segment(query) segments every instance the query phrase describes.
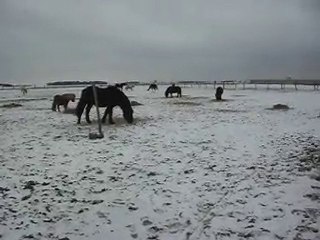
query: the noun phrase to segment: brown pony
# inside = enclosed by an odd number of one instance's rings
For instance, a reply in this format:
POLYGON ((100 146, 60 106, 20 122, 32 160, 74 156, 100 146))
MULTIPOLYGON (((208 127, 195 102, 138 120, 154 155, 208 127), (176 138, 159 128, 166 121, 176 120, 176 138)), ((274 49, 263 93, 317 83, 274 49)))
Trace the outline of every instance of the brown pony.
POLYGON ((66 94, 59 95, 55 95, 53 101, 52 107, 52 111, 56 111, 57 108, 60 113, 60 109, 59 106, 62 105, 63 105, 65 110, 67 109, 67 106, 69 102, 70 101, 74 102, 75 100, 75 94, 70 93, 66 93, 66 94))

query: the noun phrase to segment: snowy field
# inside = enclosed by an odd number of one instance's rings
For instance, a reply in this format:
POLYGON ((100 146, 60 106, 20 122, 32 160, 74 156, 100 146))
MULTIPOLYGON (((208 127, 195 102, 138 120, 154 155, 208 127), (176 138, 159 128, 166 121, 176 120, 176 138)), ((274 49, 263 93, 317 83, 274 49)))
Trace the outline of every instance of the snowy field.
MULTIPOLYGON (((124 91, 131 99, 144 105, 134 107, 134 124, 125 123, 120 108, 114 109, 115 125, 103 124, 104 139, 88 140, 89 131, 96 132, 96 121, 91 125, 86 124, 83 116, 81 125, 77 125, 75 115, 51 112, 52 96, 58 93, 74 92, 79 99, 81 89, 31 89, 25 97, 17 90, 0 90, 0 105, 15 102, 23 105, 15 108, 0 108, 0 239, 13 240, 17 239, 104 240, 148 239, 179 240, 212 239, 320 239, 320 146, 320 91, 306 90, 292 91, 268 90, 225 90, 223 103, 214 101, 214 90, 210 88, 182 88, 183 97, 168 99, 164 97, 165 86, 160 86, 158 92, 146 92, 147 86, 140 86, 131 91, 124 91), (287 104, 291 110, 267 110, 277 103, 287 104)), ((91 112, 92 120, 96 119, 94 107, 91 112)), ((70 108, 75 107, 75 103, 70 103, 70 108)))

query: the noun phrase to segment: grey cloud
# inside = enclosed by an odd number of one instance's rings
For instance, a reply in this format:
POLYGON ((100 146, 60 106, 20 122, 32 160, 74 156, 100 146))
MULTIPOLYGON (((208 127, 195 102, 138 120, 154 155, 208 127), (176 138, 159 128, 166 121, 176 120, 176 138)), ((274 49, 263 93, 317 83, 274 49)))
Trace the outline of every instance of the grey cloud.
POLYGON ((0 82, 31 82, 44 83, 48 81, 64 79, 105 79, 114 81, 135 79, 145 81, 156 79, 163 80, 188 80, 241 79, 253 77, 284 77, 288 75, 306 78, 316 78, 320 76, 320 34, 318 27, 320 6, 317 0, 305 1, 292 0, 282 1, 271 0, 258 2, 253 0, 237 1, 208 0, 194 1, 188 0, 136 1, 94 0, 93 1, 75 0, 64 1, 60 0, 52 1, 47 0, 37 1, 0 0, 0 82))

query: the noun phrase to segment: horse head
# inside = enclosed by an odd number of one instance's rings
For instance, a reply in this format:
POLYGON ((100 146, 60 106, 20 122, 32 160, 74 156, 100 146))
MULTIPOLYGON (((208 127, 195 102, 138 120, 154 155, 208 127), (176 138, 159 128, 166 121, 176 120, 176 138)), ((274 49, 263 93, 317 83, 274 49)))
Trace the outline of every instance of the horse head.
POLYGON ((170 86, 166 89, 165 93, 165 97, 168 97, 170 92, 171 94, 172 92, 172 86, 170 86))
POLYGON ((165 92, 165 97, 168 97, 169 93, 168 88, 165 92))
POLYGON ((56 111, 57 99, 60 95, 55 95, 53 101, 52 107, 52 111, 56 111))
POLYGON ((123 110, 123 116, 128 123, 132 123, 133 121, 133 110, 131 106, 121 109, 123 110))
POLYGON ((123 116, 125 120, 129 123, 132 123, 133 121, 133 110, 130 102, 128 98, 125 94, 121 92, 122 97, 121 102, 119 105, 123 112, 123 116))

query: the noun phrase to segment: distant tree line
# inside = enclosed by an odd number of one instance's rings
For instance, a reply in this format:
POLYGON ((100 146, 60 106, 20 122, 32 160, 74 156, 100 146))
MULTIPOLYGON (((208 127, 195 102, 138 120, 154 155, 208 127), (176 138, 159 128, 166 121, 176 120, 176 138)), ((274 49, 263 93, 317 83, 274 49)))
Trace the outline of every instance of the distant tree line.
POLYGON ((51 82, 47 83, 48 86, 65 85, 89 85, 94 83, 95 84, 107 84, 107 82, 105 81, 54 81, 56 82, 51 82))
POLYGON ((14 85, 6 83, 0 83, 0 86, 3 87, 14 87, 14 85))

